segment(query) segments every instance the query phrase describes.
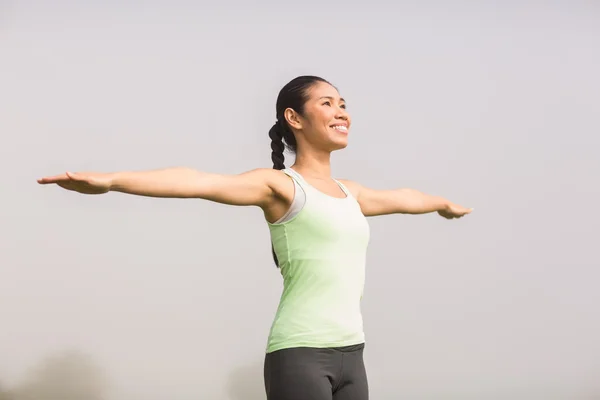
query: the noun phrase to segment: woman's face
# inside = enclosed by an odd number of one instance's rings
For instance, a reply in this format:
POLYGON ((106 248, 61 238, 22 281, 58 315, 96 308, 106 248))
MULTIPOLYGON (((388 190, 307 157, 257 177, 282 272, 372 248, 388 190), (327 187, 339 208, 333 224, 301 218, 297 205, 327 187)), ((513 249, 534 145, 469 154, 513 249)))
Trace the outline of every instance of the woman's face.
POLYGON ((348 138, 351 122, 351 118, 347 112, 345 100, 341 98, 337 90, 329 84, 324 82, 318 82, 307 91, 308 99, 305 104, 304 111, 302 116, 290 110, 286 110, 286 118, 291 127, 296 131, 297 140, 305 141, 313 147, 326 151, 332 151, 345 148, 348 143, 348 138))

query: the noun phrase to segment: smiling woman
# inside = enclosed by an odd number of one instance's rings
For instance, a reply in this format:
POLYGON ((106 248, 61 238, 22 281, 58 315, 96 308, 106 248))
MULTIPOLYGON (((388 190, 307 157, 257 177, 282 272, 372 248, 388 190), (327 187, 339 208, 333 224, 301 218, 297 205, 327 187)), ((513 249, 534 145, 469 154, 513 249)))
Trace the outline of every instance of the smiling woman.
POLYGON ((274 260, 285 281, 279 306, 269 334, 264 365, 264 379, 268 400, 310 399, 315 400, 368 400, 368 382, 363 361, 364 335, 360 304, 363 292, 366 255, 370 234, 366 217, 398 213, 421 214, 436 212, 446 219, 459 218, 472 211, 440 197, 430 196, 413 189, 373 190, 352 181, 334 179, 331 175, 330 157, 332 152, 343 149, 348 145, 351 122, 345 101, 334 86, 322 78, 302 75, 292 80, 281 89, 276 102, 276 121, 270 130, 273 169, 257 169, 236 175, 227 175, 197 171, 189 168, 173 168, 150 171, 104 173, 67 173, 37 180, 41 184, 56 184, 65 189, 87 194, 101 194, 113 191, 142 196, 203 199, 231 205, 261 207, 270 230, 274 260), (286 169, 284 153, 286 147, 297 155, 294 164, 286 169))
MULTIPOLYGON (((277 141, 284 140, 290 150, 296 151, 298 147, 317 150, 321 157, 327 157, 333 151, 345 148, 348 143, 348 133, 351 123, 350 117, 346 110, 346 102, 339 94, 336 88, 322 78, 311 76, 305 76, 294 79, 281 89, 276 105, 276 113, 277 121, 272 130, 270 135, 275 145, 274 152, 275 161, 283 161, 282 154, 283 146, 278 145, 277 141), (296 134, 302 132, 301 136, 296 134)), ((283 167, 282 163, 277 162, 275 168, 283 167)), ((301 150, 302 154, 307 153, 301 150)))

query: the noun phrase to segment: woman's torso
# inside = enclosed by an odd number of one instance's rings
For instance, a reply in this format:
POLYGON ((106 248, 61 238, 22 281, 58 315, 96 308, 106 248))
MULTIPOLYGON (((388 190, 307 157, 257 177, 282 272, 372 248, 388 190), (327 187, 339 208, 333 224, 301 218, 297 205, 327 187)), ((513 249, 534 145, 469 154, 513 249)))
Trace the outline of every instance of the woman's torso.
POLYGON ((360 304, 364 285, 366 252, 370 236, 369 227, 357 201, 343 184, 336 181, 346 196, 342 198, 334 197, 320 191, 310 184, 298 173, 291 169, 284 171, 294 182, 295 194, 290 210, 279 221, 269 224, 272 241, 284 281, 283 291, 268 341, 267 352, 293 347, 336 347, 362 343, 364 338, 360 304))

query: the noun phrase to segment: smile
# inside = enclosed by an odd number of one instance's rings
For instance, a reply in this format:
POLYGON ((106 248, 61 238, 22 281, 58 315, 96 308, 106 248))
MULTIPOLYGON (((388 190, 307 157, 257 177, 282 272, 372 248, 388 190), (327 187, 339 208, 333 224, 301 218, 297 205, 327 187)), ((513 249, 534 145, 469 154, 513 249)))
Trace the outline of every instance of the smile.
POLYGON ((348 128, 344 125, 335 125, 337 126, 333 126, 332 128, 341 132, 348 132, 348 128))

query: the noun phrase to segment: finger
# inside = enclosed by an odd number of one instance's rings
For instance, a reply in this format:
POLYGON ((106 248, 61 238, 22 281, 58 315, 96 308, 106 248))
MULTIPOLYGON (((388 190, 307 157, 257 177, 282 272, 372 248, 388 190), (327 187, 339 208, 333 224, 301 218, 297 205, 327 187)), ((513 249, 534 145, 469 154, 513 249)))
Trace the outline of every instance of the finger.
POLYGON ((459 210, 456 210, 453 214, 457 217, 461 217, 470 213, 471 211, 472 210, 468 209, 463 208, 459 210))
POLYGON ((66 174, 63 174, 59 175, 47 177, 44 177, 37 180, 38 183, 43 184, 57 183, 58 182, 68 180, 69 178, 66 174))

